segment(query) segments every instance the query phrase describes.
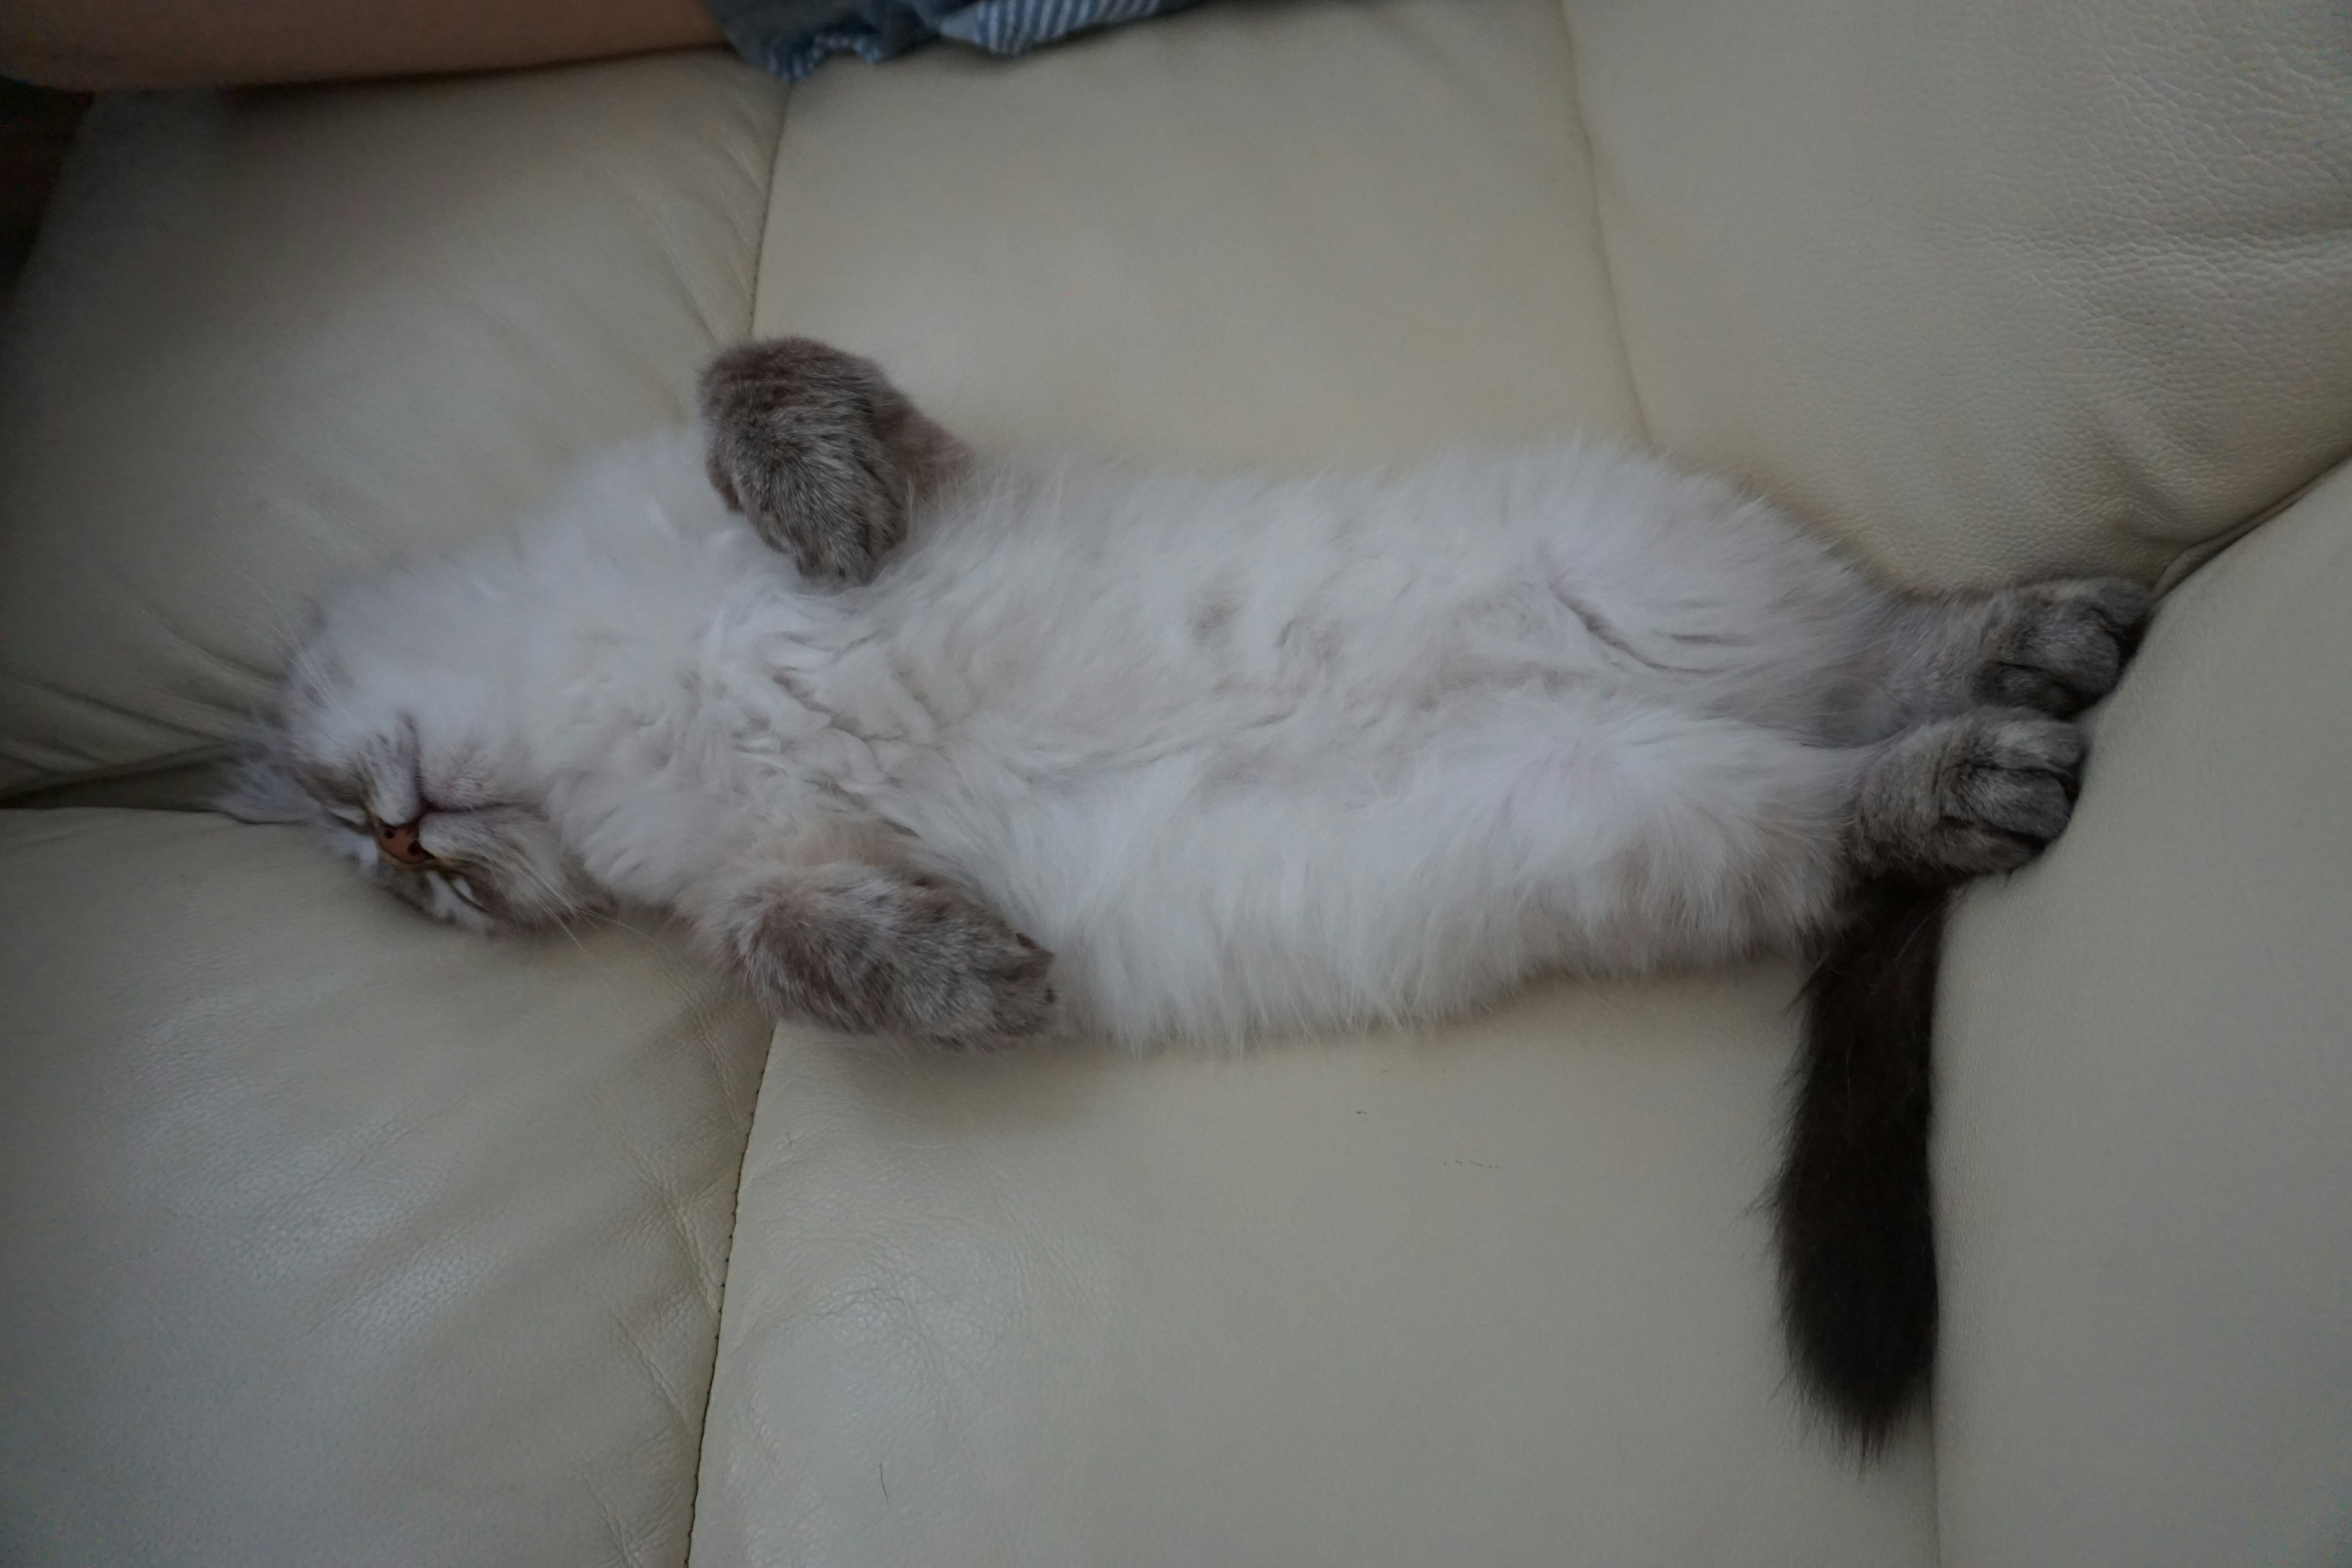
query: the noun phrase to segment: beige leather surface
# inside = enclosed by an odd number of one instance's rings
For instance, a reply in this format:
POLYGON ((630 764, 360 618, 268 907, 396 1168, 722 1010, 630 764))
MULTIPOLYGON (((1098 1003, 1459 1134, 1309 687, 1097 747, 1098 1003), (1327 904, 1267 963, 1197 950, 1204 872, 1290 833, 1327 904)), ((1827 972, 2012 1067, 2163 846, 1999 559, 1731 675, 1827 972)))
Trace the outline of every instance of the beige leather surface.
POLYGON ((1628 353, 1648 423, 1662 447, 1736 473, 1845 531, 1905 574, 1945 584, 2100 565, 2153 576, 2171 553, 2277 500, 2352 449, 2352 9, 2338 0, 2189 5, 2161 0, 1567 0, 1628 353))
POLYGON ((174 95, 104 103, 76 155, 0 347, 0 788, 37 776, 151 760, 215 741, 263 691, 262 673, 322 582, 506 519, 574 454, 677 415, 693 373, 714 342, 742 334, 782 89, 715 52, 495 79, 237 96, 174 95))
POLYGON ((663 1564, 683 1559, 739 1161, 768 1030, 725 992, 621 931, 498 944, 427 922, 363 886, 293 832, 158 812, 0 812, 0 1560, 16 1568, 137 1564, 263 1568, 663 1564))
POLYGON ((1043 54, 1008 68, 942 49, 874 72, 831 68, 795 90, 780 154, 759 290, 760 330, 818 334, 880 357, 941 419, 980 443, 1069 445, 1161 462, 1305 468, 1405 458, 1460 440, 1511 442, 1582 428, 1638 435, 1611 308, 1560 16, 1547 0, 1302 0, 1213 6, 1043 54))
MULTIPOLYGON (((142 811, 0 815, 0 1563, 670 1564, 775 1564, 2015 1565, 2319 1563, 2352 1557, 2352 1198, 2346 784, 2351 502, 2342 480, 2189 582, 2111 710, 2075 831, 2039 869, 1970 902, 1948 965, 1942 1163, 1950 1321, 1937 1422, 1866 1477, 1808 1432, 1781 1379, 1759 1216, 1791 1024, 1784 971, 1538 992, 1495 1018, 1418 1038, 1292 1045, 1240 1060, 891 1057, 787 1031, 751 1110, 767 1033, 719 988, 614 930, 568 944, 492 944, 422 924, 283 833, 142 811), (752 1138, 722 1327, 715 1320, 744 1137, 752 1138)), ((1066 442, 1162 461, 1316 466, 1593 427, 1736 470, 1917 577, 1947 582, 2097 563, 2147 573, 2301 484, 2352 446, 2352 20, 2335 0, 2242 6, 1812 0, 1234 0, 1000 68, 945 50, 783 90, 719 53, 483 80, 112 102, 97 116, 0 344, 0 789, 186 755, 227 733, 319 584, 504 520, 580 450, 676 415, 698 362, 744 330, 814 331, 881 356, 944 418, 983 443, 1066 442)))
POLYGON ((1772 968, 1636 987, 1550 987, 1491 1019, 1415 1038, 1290 1044, 1237 1060, 1170 1055, 1140 1064, 1084 1050, 976 1061, 887 1054, 786 1030, 772 1056, 745 1173, 692 1557, 698 1566, 1040 1568, 1479 1564, 1897 1568, 1933 1562, 1929 1465, 1918 1432, 1868 1478, 1808 1434, 1781 1378, 1759 1215, 1789 1041, 1790 976, 1772 968))
POLYGON ((1941 1184, 1948 1325, 1937 1406, 1943 1551, 1952 1568, 2186 1568, 2191 1564, 2339 1565, 2352 1561, 2352 473, 2339 472, 2314 495, 2204 569, 2168 599, 2133 672, 2100 719, 2091 770, 2072 831, 2034 871, 1971 899, 1949 948, 1942 1022, 1941 1184))

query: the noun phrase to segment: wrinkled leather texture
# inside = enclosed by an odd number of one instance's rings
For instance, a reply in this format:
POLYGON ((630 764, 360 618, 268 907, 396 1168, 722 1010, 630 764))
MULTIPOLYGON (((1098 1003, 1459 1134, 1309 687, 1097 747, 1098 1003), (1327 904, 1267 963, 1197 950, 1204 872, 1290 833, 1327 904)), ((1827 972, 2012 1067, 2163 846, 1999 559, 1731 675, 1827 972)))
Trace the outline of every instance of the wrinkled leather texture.
POLYGON ((782 90, 749 67, 700 54, 499 78, 241 95, 161 95, 102 102, 76 151, 0 345, 0 784, 140 763, 218 742, 256 706, 320 586, 504 521, 585 450, 681 416, 693 374, 715 344, 743 335, 782 90))
POLYGON ((289 830, 165 812, 0 812, 0 994, 8 998, 0 1084, 0 1554, 10 1568, 338 1564, 576 1568, 682 1560, 740 1160, 769 1030, 730 990, 621 929, 499 944, 414 918, 289 830))
POLYGON ((1411 1037, 1291 1043, 1229 1060, 1171 1053, 1139 1064, 1086 1050, 961 1062, 853 1050, 812 1032, 779 1035, 747 1163, 730 1278, 695 1533, 694 1564, 965 1565, 969 1568, 1435 1563, 1895 1568, 1935 1561, 1926 1447, 1915 1431, 1867 1477, 1810 1430, 1780 1370, 1761 1215, 1791 1033, 1791 974, 1767 968, 1637 986, 1547 986, 1491 1018, 1411 1037))
POLYGON ((2352 838, 2346 823, 2352 747, 2352 471, 2342 471, 2169 595, 2127 681, 2102 714, 2075 826, 2034 870, 1969 899, 1951 940, 1941 1014, 1942 1127, 1938 1169, 1948 1320, 1937 1403, 1937 1468, 1946 1560, 1972 1568, 2179 1568, 2218 1563, 2337 1564, 2352 1561, 2352 838))
POLYGON ((2352 10, 2337 0, 2185 6, 2169 0, 1567 0, 1622 329, 1643 410, 1660 447, 1741 478, 1843 533, 1903 577, 1942 587, 2078 570, 2123 571, 2152 580, 2180 549, 2233 528, 2352 453, 2352 10))

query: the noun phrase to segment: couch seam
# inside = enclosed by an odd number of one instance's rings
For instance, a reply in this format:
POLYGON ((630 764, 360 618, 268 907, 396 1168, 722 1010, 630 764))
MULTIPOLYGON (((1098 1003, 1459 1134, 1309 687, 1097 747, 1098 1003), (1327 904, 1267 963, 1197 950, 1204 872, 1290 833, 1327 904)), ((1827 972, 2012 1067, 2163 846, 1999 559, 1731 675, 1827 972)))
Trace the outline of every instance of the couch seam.
MULTIPOLYGON (((1592 226, 1622 365, 1643 446, 1654 451, 1658 447, 1632 352, 1631 340, 1605 216, 1602 162, 1586 109, 1582 56, 1570 14, 1573 0, 1560 0, 1558 13, 1570 59, 1570 82, 1574 100, 1572 128, 1581 144, 1591 184, 1592 226)), ((1935 1439, 1931 1402, 1925 1455, 1930 1471, 1927 1518, 1930 1562, 1940 1565, 1946 1561, 1941 1543, 1941 1489, 1935 1478, 1937 1446, 1935 1439)))
MULTIPOLYGON (((0 790, 0 809, 52 809, 93 804, 104 805, 106 801, 86 802, 79 796, 119 784, 134 784, 155 776, 187 769, 223 765, 235 752, 231 742, 209 742, 135 762, 83 768, 61 773, 37 774, 0 790)), ((189 804, 140 808, 199 813, 210 808, 193 800, 189 804)))
MULTIPOLYGON (((749 1113, 744 1117, 742 1145, 738 1159, 725 1249, 715 1293, 712 1358, 697 1424, 691 1484, 688 1493, 686 1550, 679 1568, 691 1568, 711 1435, 709 1424, 715 1401, 724 1346, 725 1317, 740 1231, 741 1203, 764 1082, 774 1056, 778 1030, 771 1024, 758 1077, 751 1087, 749 1113)), ((780 166, 790 125, 793 88, 787 83, 767 166, 767 175, 748 281, 740 337, 748 341, 756 328, 757 309, 764 270, 766 242, 776 200, 780 166)))
POLYGON ((752 263, 747 289, 741 338, 749 340, 755 330, 760 290, 764 276, 766 241, 770 232, 779 182, 780 168, 792 115, 791 101, 796 90, 789 84, 783 86, 782 106, 776 123, 774 142, 768 159, 763 199, 759 211, 759 226, 751 258, 752 263))
POLYGON ((2300 503, 2339 470, 2352 464, 2352 448, 2341 448, 2334 452, 2310 478, 2284 491, 2270 502, 2252 511, 2243 520, 2208 537, 2181 547, 2158 575, 2154 588, 2158 600, 2168 595, 2265 525, 2300 503))
POLYGON ((1557 12, 1569 57, 1569 77, 1573 104, 1571 128, 1580 145, 1590 185, 1592 228, 1621 364, 1643 447, 1654 450, 1657 445, 1633 360, 1623 304, 1608 233, 1603 203, 1601 162, 1584 103, 1582 57, 1569 14, 1572 0, 1560 0, 1557 12))
POLYGON ((757 1080, 752 1087, 750 1113, 745 1117, 741 1153, 738 1160, 726 1246, 716 1291, 712 1360, 703 1393, 702 1408, 697 1425, 692 1485, 688 1500, 686 1553, 679 1568, 691 1568, 705 1471, 711 1435, 709 1426, 723 1355, 726 1309, 733 1279, 733 1262, 740 1233, 741 1205, 765 1079, 772 1068, 782 1029, 771 1021, 757 1080))

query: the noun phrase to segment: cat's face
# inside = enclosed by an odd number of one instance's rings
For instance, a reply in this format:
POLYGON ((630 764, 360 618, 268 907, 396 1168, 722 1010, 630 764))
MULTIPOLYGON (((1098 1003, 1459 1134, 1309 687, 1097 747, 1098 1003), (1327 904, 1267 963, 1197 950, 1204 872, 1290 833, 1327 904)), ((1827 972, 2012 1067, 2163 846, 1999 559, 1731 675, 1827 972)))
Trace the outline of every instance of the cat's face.
POLYGON ((250 747, 219 806, 242 820, 311 824, 367 880, 429 915, 478 930, 545 926, 595 910, 604 901, 562 845, 555 827, 516 780, 485 684, 435 653, 360 636, 369 616, 331 617, 319 637, 298 658, 281 692, 278 714, 250 747))

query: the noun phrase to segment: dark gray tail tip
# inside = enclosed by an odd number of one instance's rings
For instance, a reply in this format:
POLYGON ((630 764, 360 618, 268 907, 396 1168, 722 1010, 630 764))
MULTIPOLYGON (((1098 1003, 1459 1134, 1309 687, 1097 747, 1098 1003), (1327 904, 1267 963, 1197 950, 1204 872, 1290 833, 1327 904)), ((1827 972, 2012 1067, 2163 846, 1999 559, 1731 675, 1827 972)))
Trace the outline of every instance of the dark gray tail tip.
POLYGON ((1792 1301, 1785 1326, 1800 1389, 1808 1409, 1835 1440, 1866 1464, 1881 1458, 1893 1436, 1927 1407, 1935 1351, 1934 1317, 1905 1322, 1882 1309, 1864 1314, 1841 1311, 1833 1323, 1799 1318, 1803 1309, 1792 1301))
POLYGON ((1832 1432, 1866 1461, 1881 1454, 1891 1436, 1928 1402, 1938 1341, 1939 1297, 1934 1243, 1923 1192, 1905 1193, 1892 1205, 1857 1210, 1806 1204, 1803 1166, 1784 1174, 1776 1203, 1782 1247, 1780 1282, 1782 1325, 1797 1383, 1808 1405, 1832 1432))
POLYGON ((1929 1144, 1932 1119, 1931 1036, 1944 894, 1936 888, 1887 883, 1862 888, 1806 986, 1806 1012, 1784 1159, 1771 1193, 1781 1319, 1796 1383, 1824 1425, 1866 1460, 1876 1457, 1929 1393, 1937 1344, 1939 1310, 1929 1144))

